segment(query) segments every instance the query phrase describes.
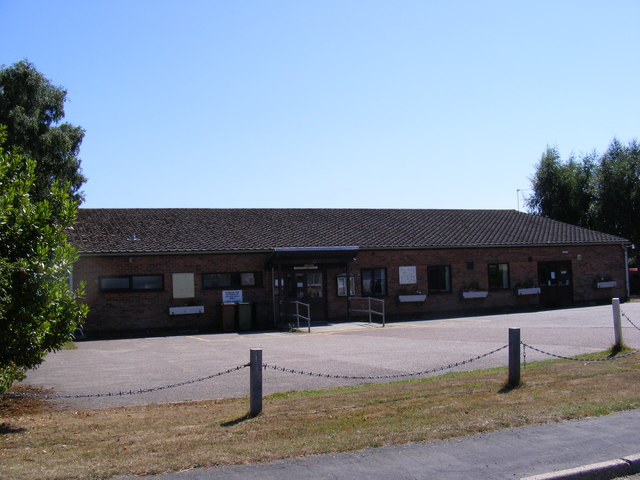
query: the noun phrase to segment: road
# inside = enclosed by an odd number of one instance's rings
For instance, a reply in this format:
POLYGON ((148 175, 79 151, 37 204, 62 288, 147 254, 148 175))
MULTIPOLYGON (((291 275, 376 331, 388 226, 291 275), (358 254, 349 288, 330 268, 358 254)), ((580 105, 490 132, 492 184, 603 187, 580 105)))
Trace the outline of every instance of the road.
MULTIPOLYGON (((76 350, 65 350, 50 354, 39 368, 29 372, 25 383, 51 389, 60 394, 79 395, 136 390, 170 385, 203 378, 248 363, 250 348, 262 348, 264 362, 270 365, 331 375, 362 376, 397 375, 438 368, 485 354, 507 344, 509 328, 520 328, 522 342, 550 353, 567 356, 604 350, 612 346, 614 338, 611 306, 601 306, 523 313, 388 323, 384 328, 366 323, 345 323, 312 327, 312 333, 266 332, 237 333, 78 342, 76 350)), ((145 394, 110 397, 65 399, 62 403, 83 408, 101 408, 114 406, 246 396, 249 388, 248 369, 244 369, 207 380, 145 394)), ((266 369, 264 373, 264 393, 306 389, 319 389, 341 385, 381 381, 303 376, 266 369)), ((472 370, 507 365, 509 352, 505 349, 480 360, 447 371, 472 370)), ((623 317, 623 340, 631 347, 640 348, 640 331, 623 317)), ((622 305, 623 313, 640 328, 640 302, 622 305)), ((550 357, 526 348, 526 361, 542 360, 550 357)))

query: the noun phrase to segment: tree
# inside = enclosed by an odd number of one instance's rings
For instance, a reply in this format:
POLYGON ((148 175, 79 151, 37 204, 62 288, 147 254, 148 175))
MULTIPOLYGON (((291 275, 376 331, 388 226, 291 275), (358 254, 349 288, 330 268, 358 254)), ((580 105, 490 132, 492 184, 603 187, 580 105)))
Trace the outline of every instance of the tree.
POLYGON ((596 200, 597 208, 598 228, 604 231, 631 239, 635 242, 640 241, 640 225, 638 221, 640 217, 640 146, 637 141, 631 141, 627 147, 614 139, 605 153, 601 156, 599 167, 597 196, 596 200))
MULTIPOLYGON (((594 152, 578 160, 573 156, 567 161, 562 161, 557 150, 548 147, 543 154, 532 179, 532 188, 534 192, 527 202, 530 212, 557 220, 601 231, 626 238, 635 243, 640 242, 640 225, 637 220, 640 216, 640 145, 635 139, 626 146, 614 138, 606 152, 602 156, 594 152)), ((636 258, 632 261, 637 262, 640 258, 636 258)))
POLYGON ((5 127, 0 127, 0 392, 9 387, 14 380, 22 379, 27 370, 40 364, 47 353, 60 348, 86 316, 87 306, 78 304, 75 298, 82 293, 80 289, 74 292, 70 289, 69 278, 72 264, 77 257, 77 251, 67 240, 67 231, 75 221, 78 203, 70 197, 69 186, 54 181, 45 199, 35 200, 32 194, 35 190, 36 174, 36 165, 34 161, 17 153, 17 149, 8 152, 2 147, 6 137, 5 127))
POLYGON ((79 148, 84 136, 84 130, 80 127, 65 123, 60 123, 64 116, 64 105, 67 93, 63 88, 55 86, 36 69, 33 64, 26 61, 20 61, 9 67, 1 66, 0 71, 0 125, 6 125, 6 148, 18 147, 21 153, 36 161, 36 187, 31 193, 35 199, 43 199, 48 193, 54 181, 59 180, 67 184, 68 191, 78 203, 82 201, 81 186, 86 180, 81 172, 79 155, 79 148))
POLYGON ((532 180, 533 194, 528 200, 529 208, 533 213, 565 222, 584 226, 590 228, 593 224, 593 213, 592 209, 595 193, 593 189, 594 169, 593 155, 585 157, 581 163, 572 156, 567 162, 563 162, 556 148, 547 147, 542 156, 532 180))

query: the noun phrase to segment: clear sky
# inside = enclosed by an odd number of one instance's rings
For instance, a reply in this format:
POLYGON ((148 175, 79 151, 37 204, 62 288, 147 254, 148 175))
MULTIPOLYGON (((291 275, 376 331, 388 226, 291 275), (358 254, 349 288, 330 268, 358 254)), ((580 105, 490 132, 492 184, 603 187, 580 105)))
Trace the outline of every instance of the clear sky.
POLYGON ((636 0, 435 1, 423 0, 125 0, 0 0, 2 35, 0 65, 28 59, 55 84, 67 88, 66 120, 87 130, 81 150, 86 207, 224 207, 517 208, 517 190, 530 188, 530 178, 546 146, 557 146, 563 158, 606 149, 614 136, 624 143, 640 136, 640 3, 636 0))

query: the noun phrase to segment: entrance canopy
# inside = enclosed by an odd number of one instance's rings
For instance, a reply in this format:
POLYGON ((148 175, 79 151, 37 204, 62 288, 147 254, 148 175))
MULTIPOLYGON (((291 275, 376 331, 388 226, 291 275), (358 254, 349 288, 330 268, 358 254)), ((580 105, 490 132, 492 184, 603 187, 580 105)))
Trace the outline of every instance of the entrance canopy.
POLYGON ((294 247, 274 248, 272 256, 268 261, 268 266, 295 266, 305 265, 314 266, 335 264, 344 265, 349 263, 354 260, 359 251, 359 246, 343 246, 341 247, 294 247))

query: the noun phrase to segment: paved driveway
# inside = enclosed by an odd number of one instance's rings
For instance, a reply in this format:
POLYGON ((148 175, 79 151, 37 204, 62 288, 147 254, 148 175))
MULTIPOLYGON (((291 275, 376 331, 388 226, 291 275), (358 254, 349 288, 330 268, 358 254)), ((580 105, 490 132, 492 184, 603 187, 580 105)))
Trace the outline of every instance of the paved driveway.
MULTIPOLYGON (((365 376, 394 375, 434 369, 481 355, 508 344, 508 328, 520 328, 523 342, 554 354, 569 356, 607 349, 614 343, 611 305, 551 311, 390 323, 385 327, 363 323, 338 324, 312 328, 312 333, 264 332, 238 333, 79 342, 77 349, 52 353, 39 368, 28 373, 26 383, 52 389, 61 394, 88 394, 136 390, 179 383, 208 376, 248 363, 250 348, 263 348, 263 362, 287 368, 333 375, 365 376)), ((249 370, 244 369, 205 381, 140 395, 63 400, 63 403, 89 408, 232 397, 249 395, 249 370)), ((303 389, 316 389, 378 380, 356 380, 303 376, 266 369, 264 373, 264 393, 303 389)), ((506 349, 482 359, 452 370, 479 369, 508 364, 508 353, 506 349)), ((640 331, 623 318, 623 340, 630 346, 640 348, 640 331)), ((622 310, 640 328, 640 302, 623 304, 622 310)), ((527 348, 527 361, 550 358, 527 348)))

